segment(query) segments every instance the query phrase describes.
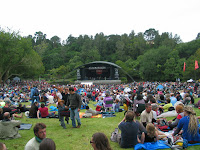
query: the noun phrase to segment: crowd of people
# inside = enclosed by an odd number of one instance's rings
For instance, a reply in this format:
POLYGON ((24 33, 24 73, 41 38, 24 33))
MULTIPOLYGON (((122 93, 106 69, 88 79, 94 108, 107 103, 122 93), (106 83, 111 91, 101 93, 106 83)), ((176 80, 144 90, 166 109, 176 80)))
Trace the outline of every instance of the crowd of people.
MULTIPOLYGON (((138 143, 151 142, 156 141, 165 134, 157 127, 162 123, 161 115, 173 113, 176 116, 174 120, 165 121, 166 125, 173 131, 174 129, 173 136, 179 134, 190 143, 195 143, 200 142, 200 137, 198 125, 198 120, 200 117, 196 117, 193 107, 200 107, 200 102, 195 104, 194 99, 200 96, 199 82, 194 83, 162 82, 134 82, 130 84, 110 85, 51 85, 44 81, 24 81, 17 83, 13 83, 6 85, 0 87, 0 121, 0 139, 11 139, 20 137, 18 130, 21 122, 14 119, 15 118, 22 118, 25 112, 28 118, 58 118, 63 129, 66 129, 65 121, 69 122, 69 117, 71 120, 72 128, 81 128, 81 120, 79 114, 81 107, 87 108, 83 117, 87 118, 100 114, 98 113, 114 112, 112 113, 124 111, 125 116, 118 126, 121 131, 119 143, 121 148, 129 148, 133 147, 138 143), (50 112, 47 106, 52 104, 56 103, 56 107, 50 112), (89 106, 90 100, 95 104, 96 110, 92 110, 89 106), (22 106, 21 102, 30 102, 30 106, 22 106), (13 129, 11 130, 3 130, 5 127, 13 129), (55 112, 57 108, 58 113, 55 112)), ((34 132, 35 136, 26 144, 25 149, 43 149, 46 147, 50 146, 52 150, 56 149, 56 145, 52 139, 46 138, 46 125, 42 123, 37 123, 34 128, 34 132)), ((104 133, 94 133, 90 142, 95 150, 109 150, 111 149, 108 138, 106 137, 104 133)), ((5 145, 0 143, 0 146, 5 147, 5 145)))

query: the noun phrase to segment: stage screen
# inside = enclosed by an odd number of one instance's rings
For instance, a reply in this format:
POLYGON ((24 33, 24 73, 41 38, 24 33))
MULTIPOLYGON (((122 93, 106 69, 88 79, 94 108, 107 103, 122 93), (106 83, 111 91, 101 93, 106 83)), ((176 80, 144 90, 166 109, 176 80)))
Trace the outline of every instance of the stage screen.
POLYGON ((91 67, 85 68, 86 78, 94 80, 94 79, 97 80, 104 80, 110 78, 110 67, 106 67, 102 66, 104 67, 91 67))

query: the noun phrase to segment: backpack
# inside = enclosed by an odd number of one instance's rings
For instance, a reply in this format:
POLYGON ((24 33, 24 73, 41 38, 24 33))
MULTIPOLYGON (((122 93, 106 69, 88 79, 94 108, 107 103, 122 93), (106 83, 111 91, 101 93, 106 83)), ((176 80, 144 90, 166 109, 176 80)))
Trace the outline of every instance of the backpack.
POLYGON ((119 133, 119 129, 117 128, 114 129, 116 130, 111 133, 111 138, 110 136, 111 141, 119 143, 120 141, 121 135, 119 133))
POLYGON ((37 88, 35 88, 33 94, 33 96, 39 96, 39 92, 37 88))
POLYGON ((188 147, 188 142, 185 138, 184 140, 181 136, 168 136, 167 143, 166 143, 171 149, 176 150, 181 150, 188 147))

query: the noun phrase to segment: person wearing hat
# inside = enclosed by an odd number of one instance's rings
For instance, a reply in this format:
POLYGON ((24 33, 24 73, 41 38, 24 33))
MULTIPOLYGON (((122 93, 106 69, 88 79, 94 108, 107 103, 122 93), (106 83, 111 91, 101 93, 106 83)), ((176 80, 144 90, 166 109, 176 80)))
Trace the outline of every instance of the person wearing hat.
POLYGON ((199 123, 196 117, 196 113, 194 111, 192 107, 188 106, 187 105, 184 109, 184 117, 181 119, 180 120, 178 124, 177 128, 173 134, 173 136, 177 135, 181 130, 183 130, 183 134, 182 135, 183 139, 186 139, 190 144, 195 143, 199 143, 200 141, 200 137, 198 125, 199 123))
POLYGON ((66 126, 64 120, 64 116, 61 115, 61 112, 67 109, 67 106, 65 106, 64 101, 65 100, 61 100, 59 97, 58 100, 58 111, 59 121, 61 122, 61 126, 65 129, 66 129, 66 126))

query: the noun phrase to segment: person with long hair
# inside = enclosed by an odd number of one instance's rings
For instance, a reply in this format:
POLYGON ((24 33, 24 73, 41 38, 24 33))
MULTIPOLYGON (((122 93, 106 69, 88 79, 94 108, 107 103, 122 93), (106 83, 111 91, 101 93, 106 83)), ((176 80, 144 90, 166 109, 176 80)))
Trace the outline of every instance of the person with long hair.
POLYGON ((197 118, 196 119, 196 114, 193 109, 192 107, 188 106, 187 105, 184 109, 184 117, 181 119, 180 120, 178 124, 177 128, 173 134, 173 136, 174 136, 179 133, 181 129, 183 129, 183 133, 182 135, 183 139, 185 139, 190 143, 196 143, 200 142, 200 137, 198 125, 199 124, 197 118))
POLYGON ((44 138, 40 144, 39 149, 40 150, 56 150, 56 146, 55 142, 51 139, 49 138, 45 138, 45 140, 44 138))
POLYGON ((152 123, 148 123, 146 127, 146 131, 148 132, 144 133, 143 131, 141 138, 141 143, 143 144, 145 142, 154 142, 158 141, 159 137, 158 139, 158 133, 155 127, 152 123))
POLYGON ((36 118, 40 119, 39 114, 39 110, 38 109, 39 103, 38 102, 34 102, 31 107, 29 111, 29 117, 32 118, 36 118))
POLYGON ((94 133, 90 142, 91 143, 94 150, 112 150, 112 148, 110 146, 109 141, 105 134, 100 132, 96 132, 98 133, 94 133))

